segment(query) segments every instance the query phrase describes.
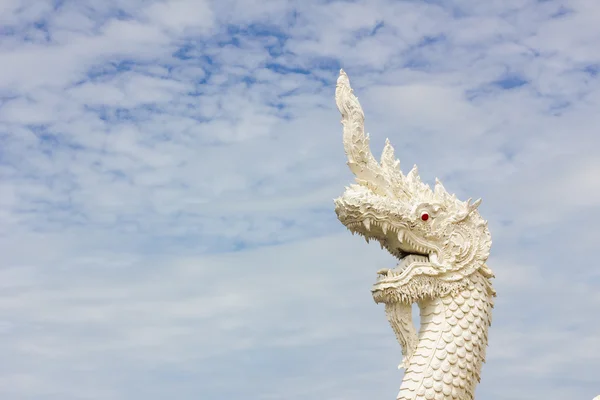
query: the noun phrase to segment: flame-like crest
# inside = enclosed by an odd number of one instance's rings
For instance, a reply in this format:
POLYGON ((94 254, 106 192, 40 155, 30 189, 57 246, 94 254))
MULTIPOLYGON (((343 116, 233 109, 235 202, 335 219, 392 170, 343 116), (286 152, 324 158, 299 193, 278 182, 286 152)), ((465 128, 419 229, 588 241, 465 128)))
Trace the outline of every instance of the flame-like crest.
POLYGON ((403 360, 400 366, 407 369, 397 399, 435 398, 472 399, 474 391, 485 356, 485 349, 495 293, 490 280, 494 275, 486 264, 491 249, 491 238, 487 224, 476 210, 482 200, 462 202, 448 192, 437 178, 433 189, 421 181, 416 165, 405 175, 401 172, 399 160, 395 158, 393 147, 387 139, 378 163, 369 149, 369 137, 364 130, 364 113, 350 86, 348 76, 341 70, 336 89, 336 103, 342 116, 344 148, 348 158, 348 165, 356 177, 357 184, 350 185, 340 198, 334 199, 336 213, 341 223, 353 233, 364 237, 366 241, 375 240, 399 261, 394 268, 384 268, 377 271, 377 280, 371 289, 375 303, 385 303, 386 315, 402 348, 403 360), (421 328, 418 334, 412 320, 412 303, 417 303, 421 311, 421 328))
POLYGON ((370 188, 374 193, 403 201, 409 201, 417 198, 423 201, 442 204, 446 209, 454 215, 455 221, 459 221, 465 218, 479 206, 481 198, 471 204, 471 198, 466 202, 458 200, 455 195, 449 194, 440 181, 436 179, 434 190, 421 181, 416 164, 406 176, 401 172, 399 160, 395 158, 394 149, 387 138, 379 164, 375 159, 371 152, 369 145, 369 135, 364 132, 364 113, 357 97, 353 94, 347 74, 341 69, 337 82, 335 98, 338 109, 342 116, 344 150, 348 158, 348 166, 355 176, 357 183, 370 188))

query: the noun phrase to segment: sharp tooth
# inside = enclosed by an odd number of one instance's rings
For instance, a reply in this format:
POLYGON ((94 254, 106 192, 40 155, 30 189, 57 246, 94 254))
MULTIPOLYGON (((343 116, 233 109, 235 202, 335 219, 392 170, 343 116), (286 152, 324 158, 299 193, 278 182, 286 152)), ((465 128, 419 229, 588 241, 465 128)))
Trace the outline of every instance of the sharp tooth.
POLYGON ((398 230, 397 238, 398 236, 398 241, 401 243, 403 243, 404 237, 404 231, 400 230, 399 232, 398 230))
POLYGON ((437 264, 439 263, 437 253, 432 253, 430 254, 429 255, 429 261, 433 263, 437 264))
POLYGON ((366 236, 364 236, 366 242, 369 243, 369 238, 366 236))
POLYGON ((367 230, 370 230, 370 224, 371 222, 369 218, 365 218, 363 221, 363 224, 367 230))
POLYGON ((384 234, 387 234, 388 229, 388 225, 387 222, 383 222, 382 225, 382 230, 384 234))

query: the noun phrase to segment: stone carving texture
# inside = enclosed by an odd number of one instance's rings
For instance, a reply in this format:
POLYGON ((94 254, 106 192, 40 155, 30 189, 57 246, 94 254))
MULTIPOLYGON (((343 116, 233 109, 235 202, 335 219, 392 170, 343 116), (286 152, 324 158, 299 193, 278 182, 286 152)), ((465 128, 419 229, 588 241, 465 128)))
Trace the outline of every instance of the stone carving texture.
POLYGON ((398 265, 390 269, 381 269, 372 290, 374 301, 385 304, 385 312, 402 350, 403 359, 398 368, 406 368, 397 399, 412 400, 473 399, 486 353, 493 300, 496 294, 491 284, 492 272, 486 265, 491 246, 491 238, 486 221, 482 219, 477 209, 481 201, 461 201, 447 192, 438 179, 433 190, 420 180, 416 164, 407 175, 402 174, 392 146, 387 139, 379 163, 370 151, 369 139, 364 130, 364 113, 357 98, 353 93, 346 73, 341 69, 337 83, 335 100, 342 117, 344 147, 350 169, 356 177, 356 183, 348 186, 342 196, 334 200, 337 217, 353 234, 358 233, 368 241, 375 240, 399 260, 398 265), (412 303, 417 303, 420 310, 420 328, 418 332, 412 321, 412 303))

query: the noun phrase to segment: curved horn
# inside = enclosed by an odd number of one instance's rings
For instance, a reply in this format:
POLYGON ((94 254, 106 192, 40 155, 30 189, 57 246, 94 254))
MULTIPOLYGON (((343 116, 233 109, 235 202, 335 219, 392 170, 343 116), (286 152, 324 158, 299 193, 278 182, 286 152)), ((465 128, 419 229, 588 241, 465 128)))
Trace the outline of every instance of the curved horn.
POLYGON ((348 158, 348 165, 359 181, 372 184, 368 186, 380 187, 383 182, 380 165, 377 162, 371 152, 369 145, 369 136, 364 133, 364 113, 357 98, 353 93, 347 74, 341 69, 337 81, 335 97, 337 107, 342 116, 341 122, 343 126, 343 140, 345 152, 348 158))

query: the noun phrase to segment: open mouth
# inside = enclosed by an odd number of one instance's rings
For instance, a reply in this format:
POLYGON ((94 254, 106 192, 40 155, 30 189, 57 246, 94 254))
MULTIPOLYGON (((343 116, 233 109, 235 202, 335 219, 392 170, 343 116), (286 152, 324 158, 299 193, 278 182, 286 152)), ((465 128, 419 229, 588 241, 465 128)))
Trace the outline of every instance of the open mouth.
POLYGON ((347 225, 353 234, 356 233, 364 237, 367 242, 371 240, 379 241, 383 250, 384 248, 400 261, 395 268, 385 268, 377 271, 378 276, 377 283, 382 282, 390 279, 395 280, 405 271, 408 266, 426 265, 437 262, 438 256, 438 249, 424 242, 412 234, 407 226, 387 223, 373 218, 365 218, 364 220, 347 222, 347 225))
POLYGON ((390 253, 396 257, 399 261, 396 267, 391 269, 387 268, 381 269, 377 271, 379 281, 400 276, 409 265, 419 264, 424 265, 429 264, 432 259, 437 259, 437 255, 434 250, 424 245, 420 244, 404 230, 399 230, 397 236, 394 241, 395 249, 390 249, 388 241, 381 241, 383 246, 387 248, 390 253))
POLYGON ((429 258, 427 255, 413 254, 407 254, 406 256, 401 258, 400 261, 396 267, 392 269, 388 268, 381 269, 377 271, 378 276, 378 280, 384 280, 388 278, 392 278, 398 276, 400 276, 407 266, 417 263, 421 264, 425 264, 429 263, 429 258))

